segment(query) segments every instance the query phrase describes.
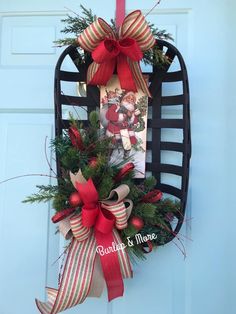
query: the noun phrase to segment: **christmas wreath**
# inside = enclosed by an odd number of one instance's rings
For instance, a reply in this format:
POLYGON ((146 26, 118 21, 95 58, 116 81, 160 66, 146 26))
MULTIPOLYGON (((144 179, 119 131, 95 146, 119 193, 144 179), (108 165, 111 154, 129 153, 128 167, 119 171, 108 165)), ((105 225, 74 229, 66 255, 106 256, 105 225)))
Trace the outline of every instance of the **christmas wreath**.
POLYGON ((142 259, 156 247, 165 243, 173 237, 172 224, 175 218, 181 216, 181 207, 179 202, 168 198, 164 198, 160 190, 155 189, 156 179, 151 176, 143 180, 142 184, 137 185, 134 178, 135 172, 135 165, 130 159, 118 164, 109 164, 109 158, 112 148, 112 139, 104 136, 99 127, 99 116, 97 112, 91 112, 89 116, 89 126, 81 130, 82 126, 79 122, 73 119, 67 132, 52 141, 52 146, 60 161, 62 169, 62 176, 58 180, 58 185, 38 185, 38 192, 28 197, 24 202, 43 202, 52 201, 52 206, 56 212, 52 217, 53 223, 59 223, 59 230, 70 243, 67 248, 67 257, 58 290, 47 288, 49 301, 45 303, 35 300, 41 313, 52 313, 52 306, 58 306, 56 313, 82 302, 86 296, 100 296, 104 286, 104 278, 107 286, 109 300, 123 295, 123 279, 132 277, 130 258, 138 257, 142 259), (68 297, 72 301, 68 303, 64 302, 68 297), (70 287, 74 284, 75 290, 70 287))
MULTIPOLYGON (((109 203, 117 197, 117 192, 112 193, 112 198, 109 198, 110 192, 115 190, 121 186, 125 187, 126 194, 122 201, 129 200, 125 206, 129 208, 128 216, 125 223, 125 228, 119 229, 119 233, 123 242, 126 246, 130 256, 144 259, 147 252, 151 252, 153 248, 166 243, 172 235, 172 231, 171 222, 177 217, 181 216, 181 207, 179 201, 168 198, 163 198, 163 194, 160 190, 154 189, 157 183, 155 177, 152 176, 145 178, 141 184, 136 184, 135 175, 135 163, 132 162, 132 157, 117 164, 111 164, 109 161, 113 147, 112 138, 104 136, 99 127, 100 124, 98 112, 92 111, 89 116, 89 126, 81 130, 83 127, 78 120, 71 118, 69 130, 61 136, 56 138, 52 141, 52 146, 60 162, 62 170, 62 177, 58 178, 58 185, 37 185, 38 192, 28 197, 23 201, 27 203, 52 201, 52 206, 56 213, 51 219, 55 224, 71 215, 80 215, 85 202, 94 203, 93 200, 84 201, 84 197, 80 195, 80 189, 76 184, 76 174, 82 183, 89 180, 96 190, 99 203, 104 202, 109 199, 109 203), (150 235, 155 234, 155 238, 140 242, 135 240, 139 235, 145 239, 150 235), (128 245, 128 240, 133 241, 133 245, 128 245)), ((90 190, 85 190, 89 196, 90 190)))
MULTIPOLYGON (((175 236, 173 229, 176 219, 182 219, 182 209, 179 201, 164 197, 162 191, 156 189, 157 183, 155 177, 149 176, 138 183, 135 178, 136 170, 136 162, 131 155, 121 161, 111 162, 110 157, 114 148, 114 138, 105 135, 101 128, 101 124, 99 112, 93 111, 89 113, 89 124, 85 126, 71 115, 69 128, 62 135, 55 138, 52 143, 60 169, 60 175, 57 185, 37 185, 38 192, 26 198, 25 202, 43 202, 52 201, 52 206, 56 212, 52 217, 52 223, 58 223, 58 229, 69 242, 66 251, 66 259, 58 289, 47 288, 48 299, 46 303, 36 300, 36 304, 41 313, 46 314, 57 313, 83 302, 87 296, 100 296, 106 283, 109 301, 123 295, 124 287, 123 278, 132 278, 132 269, 130 261, 135 258, 145 259, 145 255, 160 245, 165 244, 175 236)), ((104 20, 96 18, 91 11, 83 8, 84 17, 69 17, 64 21, 69 24, 62 32, 67 33, 74 33, 79 39, 66 39, 57 41, 59 45, 70 44, 79 45, 78 49, 83 48, 82 56, 77 62, 81 64, 92 56, 94 61, 88 68, 88 84, 105 85, 116 67, 122 89, 134 91, 141 89, 144 94, 150 96, 147 83, 143 77, 139 64, 140 60, 160 67, 169 61, 158 47, 153 45, 158 38, 171 38, 165 31, 159 31, 152 25, 148 25, 140 11, 134 11, 126 17, 118 33, 115 27, 114 21, 110 27, 104 20), (124 81, 120 71, 121 67, 126 75, 124 81), (133 80, 127 80, 130 74, 133 80)), ((143 117, 147 114, 145 106, 145 95, 138 100, 137 107, 139 112, 138 121, 135 132, 142 132, 145 128, 145 123, 143 117)))

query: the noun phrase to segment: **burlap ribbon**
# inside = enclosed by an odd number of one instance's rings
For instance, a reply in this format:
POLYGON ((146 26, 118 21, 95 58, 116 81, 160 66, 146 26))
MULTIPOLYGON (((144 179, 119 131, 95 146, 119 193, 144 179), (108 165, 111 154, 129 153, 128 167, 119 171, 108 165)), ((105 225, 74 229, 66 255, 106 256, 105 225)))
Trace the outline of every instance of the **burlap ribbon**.
POLYGON ((129 258, 125 249, 120 249, 123 245, 120 237, 116 229, 121 229, 126 228, 128 218, 132 209, 132 201, 126 198, 129 192, 129 187, 126 185, 121 185, 117 188, 112 190, 108 198, 104 200, 99 200, 96 190, 91 179, 86 182, 80 170, 76 175, 71 173, 71 180, 76 189, 78 189, 84 204, 81 213, 72 215, 59 223, 59 227, 60 231, 66 239, 72 238, 60 285, 58 289, 47 288, 48 300, 46 303, 36 300, 39 311, 43 314, 54 314, 60 312, 83 302, 87 296, 94 296, 99 297, 104 289, 105 282, 108 290, 108 299, 111 300, 122 295, 124 287, 122 278, 128 278, 132 277, 132 272, 129 258), (98 254, 98 246, 103 247, 105 254, 98 254), (107 253, 106 248, 111 253, 107 253), (114 248, 120 248, 115 251, 114 248))
POLYGON ((87 74, 87 83, 93 85, 106 85, 108 81, 113 73, 116 66, 121 88, 136 92, 139 87, 144 93, 150 97, 147 83, 143 77, 139 62, 143 57, 143 53, 153 47, 155 43, 155 39, 152 34, 151 30, 140 10, 136 10, 126 16, 119 30, 119 38, 117 38, 113 30, 103 19, 99 18, 88 27, 85 30, 78 38, 78 43, 83 49, 92 53, 93 63, 89 66, 87 74))

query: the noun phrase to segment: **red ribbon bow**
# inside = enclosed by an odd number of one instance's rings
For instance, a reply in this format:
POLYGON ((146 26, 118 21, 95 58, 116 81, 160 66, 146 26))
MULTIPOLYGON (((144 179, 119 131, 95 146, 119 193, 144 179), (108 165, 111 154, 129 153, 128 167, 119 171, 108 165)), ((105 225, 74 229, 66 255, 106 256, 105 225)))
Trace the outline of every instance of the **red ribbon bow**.
POLYGON ((60 222, 59 229, 66 239, 72 238, 60 283, 58 289, 47 288, 48 302, 35 301, 42 314, 55 314, 83 302, 87 296, 100 296, 103 290, 104 278, 107 286, 109 301, 117 297, 122 296, 124 291, 123 278, 128 278, 132 277, 132 271, 127 252, 122 247, 122 241, 116 229, 123 229, 127 227, 127 221, 132 209, 132 201, 125 198, 129 193, 129 187, 126 185, 122 185, 111 191, 108 198, 104 200, 99 200, 97 191, 91 178, 87 182, 80 171, 75 175, 70 173, 72 184, 79 190, 80 196, 84 204, 82 208, 82 212, 78 214, 73 214, 60 222), (103 253, 97 250, 98 246, 103 247, 103 253), (126 202, 130 205, 128 207, 124 206, 126 202), (119 248, 115 250, 117 244, 119 248))
POLYGON ((103 19, 99 18, 92 23, 78 38, 78 42, 83 49, 92 53, 93 63, 89 66, 87 74, 87 80, 88 84, 97 85, 106 85, 114 71, 116 64, 117 66, 117 71, 120 82, 121 88, 136 92, 139 87, 142 91, 142 92, 150 97, 147 83, 142 74, 139 63, 143 56, 143 52, 152 48, 155 43, 155 39, 153 36, 149 26, 140 10, 136 10, 126 16, 119 30, 119 38, 117 41, 117 37, 113 30, 103 19))
POLYGON ((115 225, 115 218, 113 214, 102 207, 98 200, 98 193, 91 178, 86 183, 82 184, 83 183, 76 182, 76 187, 80 194, 81 199, 84 204, 82 208, 82 224, 86 227, 91 228, 89 227, 94 227, 98 231, 104 234, 110 233, 115 225))
POLYGON ((122 40, 106 39, 101 42, 95 49, 92 53, 92 57, 95 62, 100 65, 99 69, 91 79, 90 84, 95 85, 106 85, 108 81, 112 75, 117 64, 117 69, 118 77, 120 82, 121 88, 126 90, 137 91, 137 88, 133 79, 133 75, 130 68, 127 57, 134 61, 138 62, 143 58, 143 54, 135 39, 127 38, 122 40))
MULTIPOLYGON (((76 187, 84 204, 82 208, 82 222, 83 226, 89 228, 94 227, 94 233, 97 245, 103 248, 105 250, 111 248, 115 242, 113 235, 113 230, 116 220, 114 215, 110 211, 105 209, 99 201, 99 195, 91 178, 87 182, 83 183, 76 182, 76 187)), ((108 299, 109 301, 115 298, 123 295, 124 290, 124 286, 117 251, 112 251, 108 254, 100 255, 101 264, 108 291, 108 299), (112 272, 111 269, 111 264, 112 266, 112 272)))

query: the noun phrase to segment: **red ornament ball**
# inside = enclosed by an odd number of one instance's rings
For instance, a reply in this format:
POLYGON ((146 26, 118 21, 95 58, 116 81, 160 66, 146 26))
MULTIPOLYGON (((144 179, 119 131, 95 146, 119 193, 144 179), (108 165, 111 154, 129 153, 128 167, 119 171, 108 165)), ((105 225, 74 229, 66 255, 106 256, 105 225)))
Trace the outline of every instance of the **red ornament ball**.
POLYGON ((75 207, 81 205, 82 203, 80 196, 78 192, 74 192, 70 195, 69 200, 69 204, 73 207, 75 207))
POLYGON ((97 159, 95 156, 93 159, 92 157, 89 163, 89 165, 91 168, 95 168, 97 165, 98 164, 97 159))
POLYGON ((144 224, 143 218, 142 220, 140 217, 138 217, 135 216, 131 218, 130 222, 133 227, 137 230, 141 230, 143 228, 144 224))

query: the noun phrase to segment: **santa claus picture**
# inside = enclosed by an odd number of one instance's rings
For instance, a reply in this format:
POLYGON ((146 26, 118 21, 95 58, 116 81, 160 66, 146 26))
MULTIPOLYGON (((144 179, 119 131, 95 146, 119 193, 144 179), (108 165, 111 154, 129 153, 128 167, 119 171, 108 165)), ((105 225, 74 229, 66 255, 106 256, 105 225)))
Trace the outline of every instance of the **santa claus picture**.
POLYGON ((101 124, 104 129, 105 135, 111 138, 112 148, 111 161, 117 163, 123 160, 124 161, 131 158, 136 163, 136 167, 138 170, 136 177, 143 177, 143 173, 145 173, 145 162, 146 140, 147 107, 147 97, 143 95, 140 92, 136 93, 132 91, 127 91, 120 89, 118 80, 115 76, 110 82, 112 83, 101 89, 101 107, 100 116, 101 124))

